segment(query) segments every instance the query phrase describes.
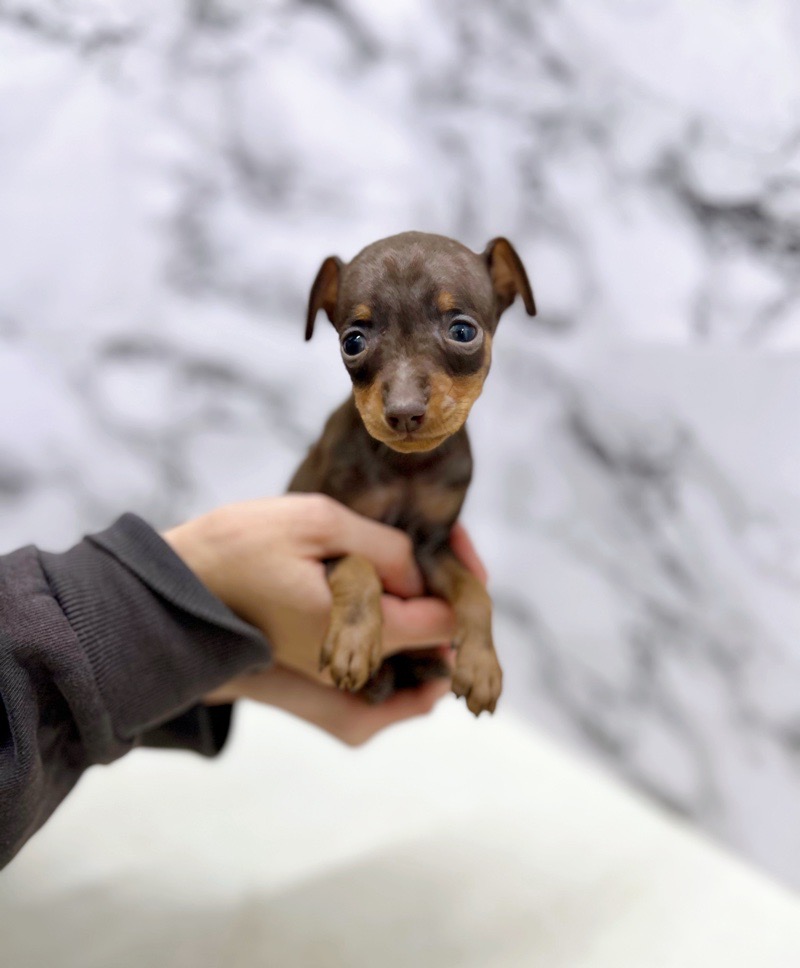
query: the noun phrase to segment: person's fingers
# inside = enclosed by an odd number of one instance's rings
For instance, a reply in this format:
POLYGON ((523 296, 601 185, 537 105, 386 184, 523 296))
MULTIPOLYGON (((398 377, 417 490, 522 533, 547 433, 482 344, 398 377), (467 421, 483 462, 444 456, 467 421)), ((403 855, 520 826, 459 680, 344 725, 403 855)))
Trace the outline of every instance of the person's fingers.
POLYGON ((454 670, 456 662, 456 651, 450 643, 438 646, 438 650, 439 656, 450 669, 451 673, 454 670))
POLYGON ((318 530, 317 555, 322 558, 343 556, 349 554, 359 554, 372 562, 386 590, 393 594, 408 598, 422 594, 424 586, 421 574, 414 559, 412 543, 408 535, 395 528, 370 520, 331 500, 323 498, 319 506, 323 520, 318 530))
POLYGON ((360 712, 349 728, 340 735, 342 739, 352 745, 358 745, 365 742, 382 729, 408 719, 428 714, 439 700, 449 693, 451 684, 449 679, 438 679, 425 684, 415 689, 401 690, 384 702, 373 706, 367 706, 360 712))
MULTIPOLYGON (((386 590, 405 599, 421 595, 424 588, 423 578, 414 559, 413 546, 409 536, 400 530, 363 517, 332 499, 322 495, 303 495, 303 517, 312 541, 314 554, 321 558, 355 554, 362 555, 372 562, 386 590)), ((487 571, 463 525, 456 523, 451 530, 450 543, 452 550, 461 563, 485 585, 488 578, 487 571)))
POLYGON ((207 702, 231 701, 235 698, 248 698, 280 709, 317 726, 350 745, 359 745, 387 726, 428 712, 450 690, 450 680, 446 678, 432 681, 416 689, 400 691, 383 703, 371 705, 358 696, 315 682, 296 672, 276 664, 267 670, 242 676, 231 685, 233 695, 205 697, 207 702))
POLYGON ((451 607, 441 599, 429 597, 406 600, 384 594, 382 598, 383 624, 383 655, 390 655, 411 647, 423 647, 450 641, 455 633, 455 617, 451 607))
POLYGON ((459 560, 484 586, 488 580, 488 573, 474 546, 465 528, 458 521, 453 527, 450 534, 450 545, 454 553, 459 560))

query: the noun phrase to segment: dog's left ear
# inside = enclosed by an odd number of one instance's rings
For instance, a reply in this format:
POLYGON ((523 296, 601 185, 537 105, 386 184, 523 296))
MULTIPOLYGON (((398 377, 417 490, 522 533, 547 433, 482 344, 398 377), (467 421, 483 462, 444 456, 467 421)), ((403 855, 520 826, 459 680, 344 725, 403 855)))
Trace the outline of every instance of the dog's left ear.
POLYGON ((340 277, 343 266, 342 260, 334 256, 330 256, 325 259, 320 268, 311 289, 307 313, 305 339, 310 340, 313 334, 315 320, 319 310, 323 308, 329 319, 333 324, 338 296, 340 277))
POLYGON ((491 280, 499 316, 511 305, 518 293, 522 298, 527 313, 532 316, 536 315, 535 301, 525 269, 515 249, 506 238, 499 237, 490 241, 483 253, 491 280))

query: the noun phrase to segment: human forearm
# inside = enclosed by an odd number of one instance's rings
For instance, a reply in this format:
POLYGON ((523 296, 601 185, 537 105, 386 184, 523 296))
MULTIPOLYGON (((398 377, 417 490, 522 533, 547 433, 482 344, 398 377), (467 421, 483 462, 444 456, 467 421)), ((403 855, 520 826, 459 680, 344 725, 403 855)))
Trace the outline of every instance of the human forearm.
POLYGON ((269 659, 266 641, 216 600, 145 523, 127 515, 111 529, 57 556, 29 547, 0 558, 0 866, 7 862, 53 811, 90 764, 111 762, 138 744, 170 745, 210 754, 218 749, 228 720, 225 710, 190 709, 205 692, 269 659))

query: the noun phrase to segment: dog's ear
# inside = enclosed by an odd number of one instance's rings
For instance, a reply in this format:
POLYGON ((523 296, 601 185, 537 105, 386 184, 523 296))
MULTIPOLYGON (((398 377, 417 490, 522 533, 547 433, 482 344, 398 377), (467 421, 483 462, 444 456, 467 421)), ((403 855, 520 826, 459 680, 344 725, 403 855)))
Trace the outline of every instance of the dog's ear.
POLYGON ((340 279, 343 263, 338 257, 330 256, 325 259, 320 268, 311 289, 307 313, 305 339, 310 340, 313 334, 314 325, 317 314, 320 309, 324 309, 330 321, 334 322, 340 279))
POLYGON ((506 238, 498 237, 489 242, 483 254, 494 290, 498 316, 511 305, 518 293, 522 298, 527 313, 532 316, 536 315, 536 308, 533 295, 525 269, 515 249, 506 238))

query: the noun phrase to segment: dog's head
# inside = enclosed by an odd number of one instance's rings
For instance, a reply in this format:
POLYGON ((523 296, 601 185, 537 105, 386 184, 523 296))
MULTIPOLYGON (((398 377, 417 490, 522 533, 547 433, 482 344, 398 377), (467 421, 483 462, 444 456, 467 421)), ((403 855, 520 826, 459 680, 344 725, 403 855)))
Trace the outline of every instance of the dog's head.
POLYGON ((512 245, 504 238, 493 239, 482 254, 477 254, 452 239, 411 231, 368 245, 347 265, 335 256, 325 259, 311 288, 305 337, 310 340, 318 310, 323 309, 338 332, 342 356, 353 383, 356 406, 370 435, 399 452, 430 451, 460 429, 483 386, 490 365, 492 341, 501 313, 520 295, 529 314, 535 316, 535 304, 525 270, 512 245))

